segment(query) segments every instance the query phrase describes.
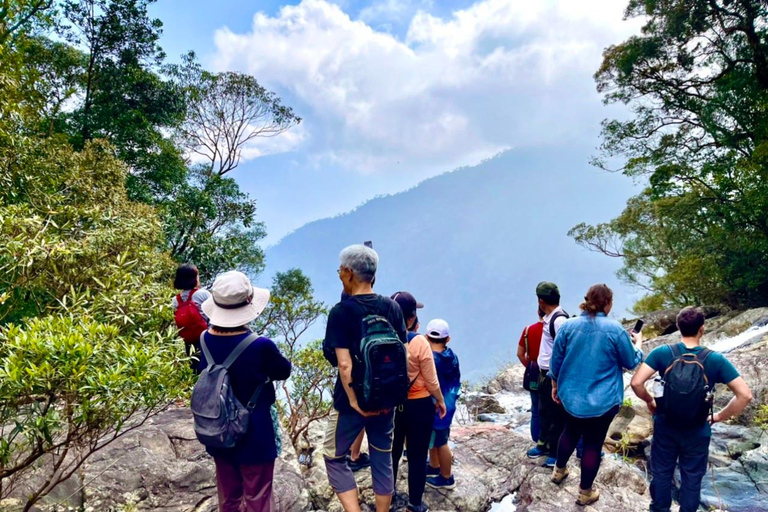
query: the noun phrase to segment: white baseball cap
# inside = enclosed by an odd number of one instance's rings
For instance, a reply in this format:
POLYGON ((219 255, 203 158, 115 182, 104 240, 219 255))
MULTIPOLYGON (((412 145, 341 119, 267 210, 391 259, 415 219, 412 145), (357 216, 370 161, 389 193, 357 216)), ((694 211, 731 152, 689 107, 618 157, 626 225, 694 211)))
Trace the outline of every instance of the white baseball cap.
POLYGON ((449 328, 449 324, 445 320, 439 319, 432 319, 428 324, 426 330, 427 336, 431 338, 438 339, 444 339, 450 336, 449 328))
POLYGON ((269 290, 254 287, 246 275, 238 271, 229 271, 218 276, 210 290, 212 296, 202 304, 202 310, 208 316, 211 325, 229 328, 246 325, 256 319, 266 307, 270 296, 269 290))

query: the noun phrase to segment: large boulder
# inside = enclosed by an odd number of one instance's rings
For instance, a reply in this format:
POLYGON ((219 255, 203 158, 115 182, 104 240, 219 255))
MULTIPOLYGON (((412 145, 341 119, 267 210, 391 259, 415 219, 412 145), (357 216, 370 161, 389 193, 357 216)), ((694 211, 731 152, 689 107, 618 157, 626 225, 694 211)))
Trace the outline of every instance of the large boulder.
POLYGON ((484 393, 495 394, 502 392, 522 392, 523 378, 525 372, 525 368, 522 364, 515 363, 502 370, 493 378, 489 381, 483 389, 484 393))
MULTIPOLYGON (((518 511, 545 511, 578 510, 574 502, 578 485, 579 472, 575 458, 571 463, 573 474, 561 487, 549 481, 551 471, 526 457, 525 452, 531 445, 526 437, 499 425, 484 424, 465 427, 455 427, 451 433, 454 446, 454 474, 458 485, 453 491, 439 491, 427 488, 424 500, 434 512, 485 512, 495 503, 514 494, 518 511)), ((591 509, 599 511, 643 511, 648 509, 649 501, 646 484, 641 474, 622 462, 606 458, 596 484, 601 490, 601 500, 591 509)), ((341 512, 340 504, 329 487, 321 460, 315 460, 307 478, 315 507, 330 512, 341 512)), ((374 498, 371 488, 370 472, 366 470, 356 474, 358 486, 361 492, 361 501, 370 505, 374 498)), ((398 496, 407 491, 407 463, 402 461, 398 483, 398 496)), ((398 512, 404 509, 407 501, 399 496, 394 507, 398 512)))
MULTIPOLYGON (((193 431, 191 414, 188 408, 173 408, 148 420, 142 427, 118 439, 89 458, 79 473, 55 491, 35 509, 41 512, 50 512, 54 510, 83 510, 87 512, 157 511, 168 512, 213 512, 218 511, 214 463, 197 440, 193 431)), ((286 447, 284 456, 276 462, 275 494, 278 512, 300 512, 311 510, 308 490, 290 447, 286 447)), ((3 510, 16 511, 14 507, 0 507, 3 510)))
POLYGON ((465 398, 465 405, 470 414, 471 417, 476 418, 482 415, 493 414, 505 414, 507 411, 500 403, 496 396, 489 394, 476 393, 470 394, 465 398))

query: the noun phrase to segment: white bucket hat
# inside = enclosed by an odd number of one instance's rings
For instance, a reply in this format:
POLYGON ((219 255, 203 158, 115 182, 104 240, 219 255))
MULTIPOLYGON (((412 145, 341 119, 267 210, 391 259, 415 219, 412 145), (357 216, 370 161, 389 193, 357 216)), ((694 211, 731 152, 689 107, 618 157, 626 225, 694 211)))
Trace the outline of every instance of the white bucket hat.
POLYGON ((229 328, 246 325, 258 317, 266 307, 270 297, 270 290, 254 287, 246 275, 238 271, 229 271, 218 276, 210 290, 211 296, 202 305, 202 310, 208 316, 211 325, 229 328))

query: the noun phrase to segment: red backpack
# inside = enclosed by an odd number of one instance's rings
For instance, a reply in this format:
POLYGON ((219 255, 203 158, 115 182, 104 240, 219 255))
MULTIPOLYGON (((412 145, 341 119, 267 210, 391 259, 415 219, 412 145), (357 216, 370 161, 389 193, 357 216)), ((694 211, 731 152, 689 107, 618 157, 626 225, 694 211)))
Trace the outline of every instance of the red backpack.
POLYGON ((193 301, 193 296, 198 289, 194 289, 190 291, 187 301, 183 301, 180 294, 176 296, 178 306, 174 314, 176 326, 180 329, 180 335, 185 342, 189 344, 194 344, 199 343, 200 337, 203 332, 208 329, 207 323, 199 311, 197 306, 193 301))

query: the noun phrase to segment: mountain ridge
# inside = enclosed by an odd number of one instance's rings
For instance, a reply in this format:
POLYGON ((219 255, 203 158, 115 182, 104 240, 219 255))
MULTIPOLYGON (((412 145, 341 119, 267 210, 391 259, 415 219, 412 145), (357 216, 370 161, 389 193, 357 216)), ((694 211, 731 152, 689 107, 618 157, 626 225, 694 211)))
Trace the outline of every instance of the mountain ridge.
MULTIPOLYGON (((475 166, 459 168, 425 180, 403 192, 371 199, 345 214, 309 222, 267 250, 267 270, 260 280, 268 280, 273 273, 299 267, 311 278, 318 298, 331 305, 337 301, 342 287, 336 274, 339 252, 348 245, 371 239, 381 259, 375 291, 388 295, 400 290, 409 290, 428 307, 420 313, 422 328, 430 318, 443 317, 451 324, 454 349, 458 352, 467 376, 474 380, 491 373, 514 356, 516 342, 524 326, 534 322, 536 309, 535 284, 543 279, 559 283, 565 308, 573 314, 588 285, 604 281, 616 291, 616 312, 620 314, 632 303, 630 291, 614 277, 620 263, 579 248, 566 234, 578 222, 601 222, 619 213, 634 190, 626 178, 599 171, 585 164, 588 157, 579 149, 561 148, 556 151, 549 149, 510 150, 475 166), (482 338, 484 350, 475 351, 472 342, 482 338)), ((310 335, 322 338, 321 325, 310 335)))

